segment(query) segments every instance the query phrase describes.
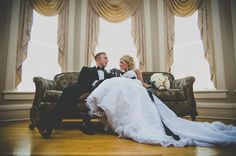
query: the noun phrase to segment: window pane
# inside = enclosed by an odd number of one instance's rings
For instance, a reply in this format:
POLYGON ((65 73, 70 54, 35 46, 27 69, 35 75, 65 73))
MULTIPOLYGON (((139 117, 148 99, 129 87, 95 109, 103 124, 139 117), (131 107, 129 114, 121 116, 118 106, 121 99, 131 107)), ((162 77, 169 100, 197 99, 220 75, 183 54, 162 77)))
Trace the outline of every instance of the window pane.
MULTIPOLYGON (((98 41, 99 43, 96 49, 96 52, 104 51, 106 52, 108 56, 109 62, 107 66, 107 69, 118 68, 119 70, 119 60, 123 55, 127 55, 127 54, 131 56, 135 59, 135 62, 137 67, 139 66, 137 56, 136 58, 137 52, 136 48, 133 43, 133 39, 131 35, 131 18, 119 23, 111 23, 106 21, 101 18, 100 19, 100 26, 99 39, 98 41)), ((94 66, 96 61, 92 61, 92 66, 94 66)))
POLYGON ((196 80, 194 84, 194 90, 215 90, 215 88, 211 80, 210 79, 210 74, 209 65, 207 61, 204 56, 204 52, 203 45, 202 41, 200 37, 200 32, 198 26, 197 19, 198 21, 198 14, 196 11, 192 16, 188 17, 176 17, 175 15, 175 33, 174 56, 174 62, 172 66, 171 70, 175 77, 176 78, 184 78, 182 77, 193 75, 196 79, 196 80))
POLYGON ((50 17, 43 16, 34 11, 33 14, 33 24, 31 34, 31 38, 29 42, 28 49, 28 55, 22 66, 22 81, 19 85, 17 89, 20 90, 29 91, 33 91, 35 87, 32 79, 36 76, 40 76, 49 79, 53 79, 54 76, 60 72, 61 72, 61 69, 57 62, 58 58, 57 35, 58 16, 54 16, 50 17))

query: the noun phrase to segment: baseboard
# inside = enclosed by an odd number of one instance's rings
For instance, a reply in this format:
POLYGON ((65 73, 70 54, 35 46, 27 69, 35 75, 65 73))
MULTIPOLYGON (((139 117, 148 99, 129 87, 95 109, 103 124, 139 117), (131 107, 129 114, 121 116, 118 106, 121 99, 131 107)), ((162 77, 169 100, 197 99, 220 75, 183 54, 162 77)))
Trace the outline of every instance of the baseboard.
POLYGON ((207 118, 218 119, 225 119, 236 120, 236 103, 217 102, 197 102, 197 110, 199 114, 199 116, 207 118))
POLYGON ((200 115, 196 117, 199 119, 208 119, 221 120, 228 120, 235 121, 236 123, 236 118, 233 118, 221 117, 207 116, 200 115))
POLYGON ((3 92, 3 103, 4 104, 0 105, 0 122, 16 121, 25 120, 29 120, 29 113, 32 106, 33 101, 34 97, 34 93, 32 92, 5 92, 7 91, 3 92))
POLYGON ((29 121, 31 119, 27 118, 23 118, 19 119, 10 119, 0 120, 0 125, 1 123, 12 122, 25 121, 29 121))
MULTIPOLYGON (((5 121, 12 121, 27 120, 25 119, 29 120, 29 116, 30 108, 22 109, 20 105, 18 108, 14 106, 15 109, 10 109, 0 110, 0 122, 5 121)), ((6 107, 8 106, 3 106, 6 107)))

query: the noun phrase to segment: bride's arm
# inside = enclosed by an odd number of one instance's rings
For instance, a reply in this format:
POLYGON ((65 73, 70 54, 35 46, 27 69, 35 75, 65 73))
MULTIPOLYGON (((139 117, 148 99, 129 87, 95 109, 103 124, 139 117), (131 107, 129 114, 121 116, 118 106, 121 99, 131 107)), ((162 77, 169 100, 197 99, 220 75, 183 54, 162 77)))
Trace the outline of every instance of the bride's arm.
POLYGON ((151 87, 152 86, 148 84, 143 81, 143 79, 141 71, 139 69, 135 69, 137 70, 134 70, 137 76, 137 77, 142 83, 145 88, 151 87))

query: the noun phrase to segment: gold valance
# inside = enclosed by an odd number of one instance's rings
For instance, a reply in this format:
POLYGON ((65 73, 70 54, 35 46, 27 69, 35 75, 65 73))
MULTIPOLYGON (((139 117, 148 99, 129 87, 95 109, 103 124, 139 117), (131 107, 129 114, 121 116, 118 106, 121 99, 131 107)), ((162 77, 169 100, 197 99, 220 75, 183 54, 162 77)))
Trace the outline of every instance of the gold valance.
POLYGON ((60 10, 64 7, 65 0, 30 0, 32 7, 39 13, 45 16, 53 16, 59 14, 60 10))
POLYGON ((134 15, 137 10, 141 5, 142 4, 142 0, 89 0, 89 3, 93 11, 99 16, 110 22, 117 23, 122 21, 134 15))
POLYGON ((180 16, 190 16, 201 6, 202 2, 202 0, 165 0, 165 2, 168 8, 173 15, 180 16))

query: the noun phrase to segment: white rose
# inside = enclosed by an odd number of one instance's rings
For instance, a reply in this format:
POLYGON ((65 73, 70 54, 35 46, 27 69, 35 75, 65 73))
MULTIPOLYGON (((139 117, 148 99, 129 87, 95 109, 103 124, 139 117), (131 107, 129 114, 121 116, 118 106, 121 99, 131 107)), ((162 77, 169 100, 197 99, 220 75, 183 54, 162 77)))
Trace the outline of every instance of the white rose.
POLYGON ((170 82, 169 81, 165 81, 164 85, 166 89, 169 89, 170 87, 170 82))
POLYGON ((154 84, 156 88, 158 88, 163 84, 158 81, 155 81, 154 84))

